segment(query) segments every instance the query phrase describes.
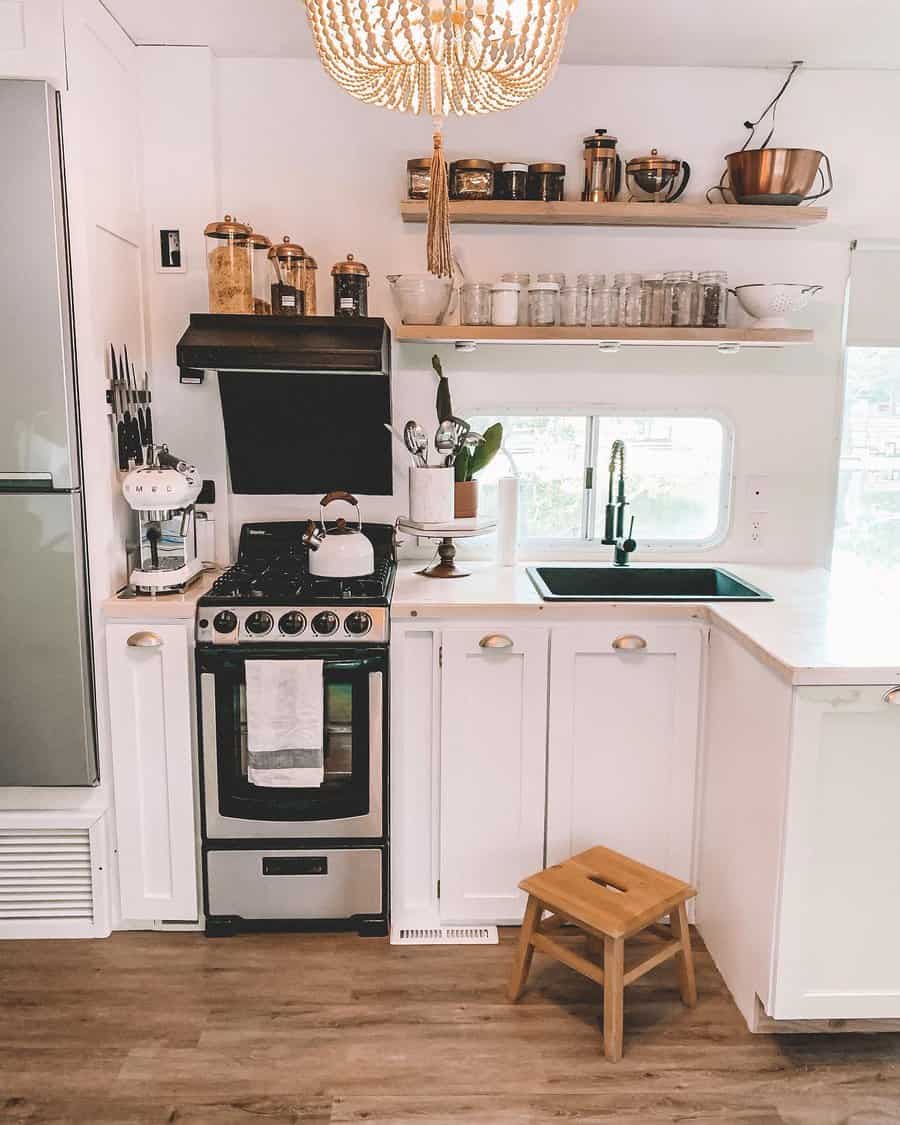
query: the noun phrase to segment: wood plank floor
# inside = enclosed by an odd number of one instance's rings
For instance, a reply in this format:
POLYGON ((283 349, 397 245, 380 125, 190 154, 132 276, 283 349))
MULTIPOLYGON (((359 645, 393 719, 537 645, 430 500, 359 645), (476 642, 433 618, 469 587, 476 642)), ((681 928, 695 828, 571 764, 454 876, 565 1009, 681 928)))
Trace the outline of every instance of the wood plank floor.
POLYGON ((44 1125, 275 1125, 366 1123, 370 1125, 520 1125, 537 1122, 749 1122, 755 1125, 879 1125, 900 1120, 900 1034, 768 1037, 748 1033, 708 956, 697 944, 699 1006, 692 1013, 681 1006, 671 963, 642 979, 625 994, 625 1058, 618 1065, 605 1062, 600 1048, 600 988, 537 953, 528 992, 517 1007, 505 1003, 503 989, 517 930, 508 930, 499 947, 390 947, 386 941, 343 936, 251 935, 215 941, 193 934, 118 934, 102 942, 0 942, 0 1121, 44 1125))

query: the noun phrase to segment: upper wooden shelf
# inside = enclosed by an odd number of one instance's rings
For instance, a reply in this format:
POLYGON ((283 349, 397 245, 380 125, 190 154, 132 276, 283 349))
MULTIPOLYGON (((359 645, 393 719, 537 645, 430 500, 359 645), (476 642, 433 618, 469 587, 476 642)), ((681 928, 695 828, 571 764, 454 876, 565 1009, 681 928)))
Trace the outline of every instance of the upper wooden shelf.
MULTIPOLYGON (((689 203, 614 202, 599 204, 571 201, 545 203, 532 201, 518 202, 491 200, 487 201, 451 201, 450 206, 451 222, 473 224, 608 226, 706 228, 796 229, 824 222, 829 215, 826 207, 689 203)), ((423 201, 403 200, 400 205, 402 220, 408 223, 426 222, 427 204, 423 201)))

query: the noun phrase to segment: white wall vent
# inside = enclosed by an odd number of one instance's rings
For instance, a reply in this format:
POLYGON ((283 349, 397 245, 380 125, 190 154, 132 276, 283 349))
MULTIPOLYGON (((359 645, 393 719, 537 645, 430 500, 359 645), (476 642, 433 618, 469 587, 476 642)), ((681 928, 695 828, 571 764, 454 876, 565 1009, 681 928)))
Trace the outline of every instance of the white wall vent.
POLYGON ((452 926, 424 927, 392 926, 390 942, 394 945, 485 945, 498 944, 499 940, 497 926, 452 926))
POLYGON ((107 847, 104 820, 95 813, 53 812, 0 812, 0 938, 49 938, 106 936, 110 932, 107 904, 107 847))

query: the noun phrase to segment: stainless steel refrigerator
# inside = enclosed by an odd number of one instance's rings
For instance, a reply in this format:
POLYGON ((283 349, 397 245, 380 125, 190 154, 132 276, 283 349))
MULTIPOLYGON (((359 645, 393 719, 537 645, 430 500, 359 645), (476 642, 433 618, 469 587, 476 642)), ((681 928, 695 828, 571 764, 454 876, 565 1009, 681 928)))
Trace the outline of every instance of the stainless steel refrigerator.
POLYGON ((0 627, 0 786, 85 786, 97 783, 89 617, 69 267, 58 94, 46 82, 0 79, 0 242, 4 259, 0 278, 0 627))

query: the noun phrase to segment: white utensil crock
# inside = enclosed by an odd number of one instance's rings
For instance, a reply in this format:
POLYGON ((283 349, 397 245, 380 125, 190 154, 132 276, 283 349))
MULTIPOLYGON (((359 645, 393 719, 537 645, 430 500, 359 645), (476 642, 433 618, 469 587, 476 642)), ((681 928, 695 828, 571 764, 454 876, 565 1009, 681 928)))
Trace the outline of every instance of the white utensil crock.
POLYGON ((450 467, 409 467, 410 519, 415 523, 439 524, 454 520, 454 469, 450 467))

